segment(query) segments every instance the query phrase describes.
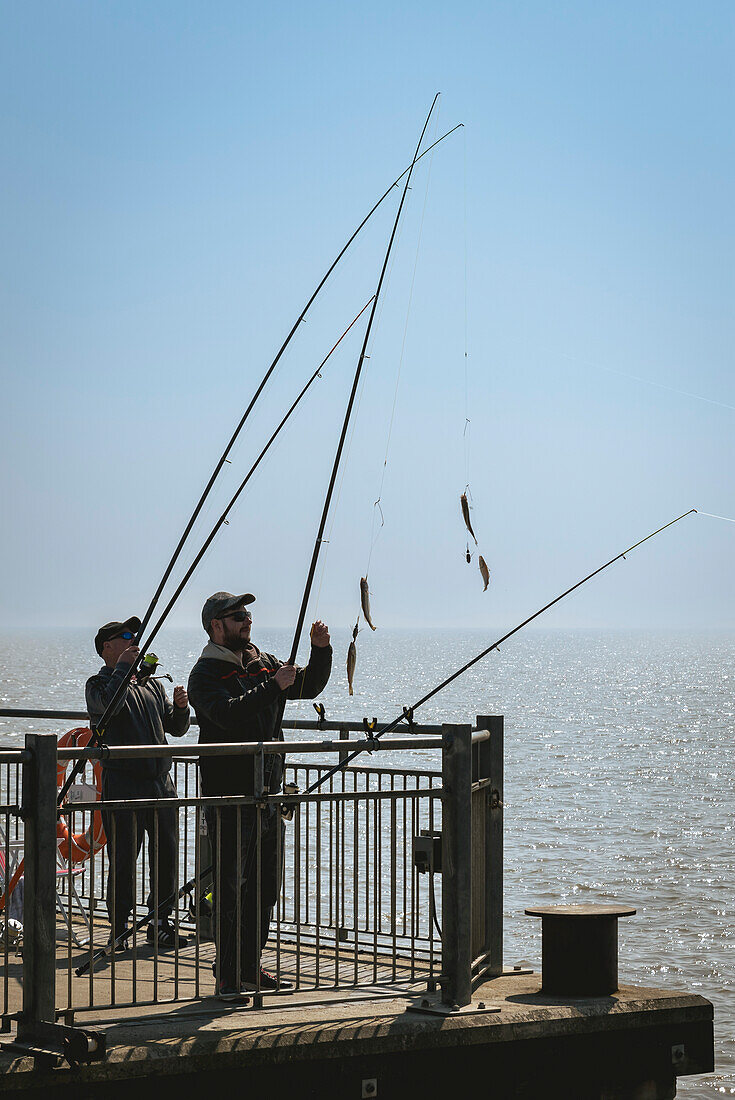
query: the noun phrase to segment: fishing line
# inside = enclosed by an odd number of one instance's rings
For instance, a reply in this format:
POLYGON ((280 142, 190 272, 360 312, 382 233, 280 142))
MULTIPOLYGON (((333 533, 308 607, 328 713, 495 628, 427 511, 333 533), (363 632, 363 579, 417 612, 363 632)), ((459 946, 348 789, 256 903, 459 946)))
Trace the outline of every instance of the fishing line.
POLYGON ((735 411, 735 405, 730 404, 688 391, 683 390, 673 386, 639 376, 589 360, 573 356, 563 352, 551 352, 557 354, 570 361, 601 370, 657 388, 663 389, 673 393, 726 409, 735 411))
MULTIPOLYGON (((367 383, 368 371, 364 369, 358 389, 354 414, 350 424, 345 446, 344 460, 341 466, 335 491, 334 506, 331 510, 325 537, 321 540, 324 549, 319 570, 313 614, 318 618, 318 609, 326 573, 329 550, 354 441, 357 423, 367 383)), ((395 248, 388 267, 384 286, 385 292, 380 301, 370 339, 370 353, 364 357, 372 361, 373 352, 379 338, 386 300, 396 262, 396 258, 403 231, 403 223, 401 223, 396 237, 395 248)), ((301 694, 297 700, 290 700, 298 704, 304 701, 301 694)))
MULTIPOLYGON (((691 514, 696 514, 697 510, 692 508, 653 531, 624 550, 550 601, 496 641, 471 659, 405 710, 412 714, 418 709, 486 656, 545 612, 599 574, 651 539, 691 514)), ((345 757, 343 761, 328 770, 304 792, 310 794, 336 773, 344 768, 357 756, 366 751, 366 747, 360 747, 345 757)), ((404 712, 370 738, 371 742, 378 741, 384 734, 394 731, 404 719, 404 712)))
MULTIPOLYGON (((381 523, 376 536, 375 529, 376 507, 380 507, 384 485, 393 430, 401 375, 405 356, 405 350, 419 258, 426 212, 433 161, 432 154, 427 172, 426 185, 420 221, 414 262, 408 300, 391 410, 384 457, 379 488, 378 497, 373 506, 372 515, 369 551, 365 577, 369 577, 369 571, 375 544, 384 526, 384 519, 380 508, 381 523)), ((437 110, 436 129, 438 129, 438 112, 437 110)))
POLYGON ((468 229, 467 206, 467 137, 465 129, 463 136, 463 161, 464 165, 463 180, 464 260, 464 399, 465 407, 464 411, 465 419, 463 435, 465 464, 465 483, 469 485, 470 477, 470 445, 471 423, 469 416, 468 335, 468 229))
POLYGON ((714 518, 728 522, 735 523, 735 518, 732 518, 714 514, 705 512, 700 510, 696 510, 699 515, 706 516, 714 518))

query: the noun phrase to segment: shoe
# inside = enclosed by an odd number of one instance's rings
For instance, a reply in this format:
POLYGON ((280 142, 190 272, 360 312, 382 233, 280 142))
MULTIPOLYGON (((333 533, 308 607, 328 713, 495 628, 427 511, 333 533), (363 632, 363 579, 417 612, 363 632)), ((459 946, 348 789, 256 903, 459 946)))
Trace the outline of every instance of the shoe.
MULTIPOLYGON (((294 983, 282 977, 277 978, 261 967, 260 970, 260 981, 259 983, 260 991, 290 990, 294 988, 294 983)), ((254 974, 249 974, 244 977, 243 985, 250 990, 255 990, 257 983, 257 976, 254 974)))
POLYGON ((110 954, 114 953, 119 955, 127 952, 130 946, 130 942, 131 936, 121 942, 117 942, 121 936, 128 930, 127 926, 120 929, 116 932, 111 932, 107 942, 106 946, 110 954))
MULTIPOLYGON (((159 948, 180 948, 186 946, 188 942, 187 937, 177 934, 175 927, 167 921, 165 921, 157 927, 157 940, 159 948)), ((156 939, 156 928, 152 923, 147 926, 146 938, 149 944, 155 945, 156 939)))
POLYGON ((245 989, 238 990, 234 987, 220 980, 216 993, 216 998, 224 1002, 235 1003, 246 1005, 250 1003, 250 997, 245 989))

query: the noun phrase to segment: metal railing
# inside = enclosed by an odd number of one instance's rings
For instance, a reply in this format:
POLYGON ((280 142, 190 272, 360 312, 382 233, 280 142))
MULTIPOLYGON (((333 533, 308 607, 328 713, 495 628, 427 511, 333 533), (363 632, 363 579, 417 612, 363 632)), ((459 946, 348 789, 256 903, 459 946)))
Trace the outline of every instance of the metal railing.
MULTIPOLYGON (((37 1044, 57 1018, 71 1025, 78 1014, 116 1006, 159 1006, 212 995, 213 983, 222 977, 223 944, 233 942, 237 974, 246 971, 251 942, 264 942, 263 962, 280 983, 290 982, 296 991, 340 991, 379 986, 383 992, 440 988, 446 1004, 467 1004, 477 983, 502 972, 502 717, 478 717, 476 725, 415 726, 391 738, 347 740, 351 731, 364 731, 364 723, 290 722, 283 726, 301 731, 334 729, 340 740, 105 749, 58 748, 54 734, 27 734, 25 749, 0 752, 0 817, 8 857, 11 841, 25 858, 24 905, 34 918, 25 922, 22 975, 5 935, 3 1020, 19 1019, 18 1041, 37 1044), (112 760, 170 757, 177 795, 175 799, 121 799, 57 806, 57 767, 72 760, 112 760), (116 923, 115 860, 110 857, 124 832, 137 848, 146 817, 152 843, 137 862, 131 919, 141 927, 126 941, 126 951, 101 954, 116 923), (252 756, 256 778, 253 796, 202 796, 196 763, 204 756, 252 756), (379 751, 382 766, 362 755, 311 793, 266 795, 263 781, 269 756, 282 754, 286 781, 304 791, 355 747, 379 751), (60 858, 59 833, 93 841, 100 809, 110 827, 106 845, 82 863, 60 858), (388 766, 397 753, 419 749, 436 752, 437 768, 388 766), (226 931, 217 900, 233 890, 233 860, 253 886, 237 889, 226 931), (175 812, 175 866, 164 866, 162 814, 175 812), (169 907, 174 934, 187 942, 172 948, 160 942, 157 920, 169 907), (22 1012, 14 1012, 13 980, 22 980, 22 1012), (268 889, 276 895, 267 941, 268 889), (292 819, 280 829, 284 805, 292 819), (165 904, 169 893, 178 895, 170 907, 165 904)), ((3 716, 79 719, 78 712, 2 712, 3 716)), ((259 971, 249 976, 254 1004, 268 1003, 259 971)))

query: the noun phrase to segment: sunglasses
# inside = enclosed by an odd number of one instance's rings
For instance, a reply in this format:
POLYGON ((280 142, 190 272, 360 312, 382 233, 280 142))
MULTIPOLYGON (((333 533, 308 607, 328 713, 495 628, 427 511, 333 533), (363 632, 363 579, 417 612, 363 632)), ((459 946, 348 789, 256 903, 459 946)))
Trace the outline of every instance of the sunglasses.
POLYGON ((237 622, 242 622, 248 620, 252 620, 252 615, 249 611, 241 610, 219 616, 220 619, 230 618, 237 622))
POLYGON ((107 640, 109 641, 118 639, 129 641, 134 639, 135 635, 130 631, 124 631, 107 640))

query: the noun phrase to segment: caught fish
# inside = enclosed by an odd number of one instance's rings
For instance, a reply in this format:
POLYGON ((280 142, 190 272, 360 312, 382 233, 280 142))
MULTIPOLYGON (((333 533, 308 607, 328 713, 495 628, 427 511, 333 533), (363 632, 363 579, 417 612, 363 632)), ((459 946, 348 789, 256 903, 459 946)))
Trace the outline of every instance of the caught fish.
POLYGON ((462 493, 461 498, 461 508, 463 517, 467 528, 474 540, 477 546, 477 540, 471 525, 468 499, 466 493, 462 493))
POLYGON ((466 554, 466 562, 469 564, 471 561, 471 554, 468 546, 467 545, 466 554))
POLYGON ((361 605, 363 614, 366 621, 372 630, 377 630, 371 620, 369 594, 368 582, 366 577, 362 577, 360 583, 361 605))
POLYGON ((356 623, 352 634, 352 639, 349 645, 346 664, 349 694, 351 697, 353 694, 353 680, 356 664, 357 655, 356 646, 356 640, 358 632, 358 623, 356 623))
POLYGON ((478 561, 479 567, 484 584, 483 592, 487 590, 489 583, 490 576, 489 575, 489 570, 483 557, 480 554, 478 561))

